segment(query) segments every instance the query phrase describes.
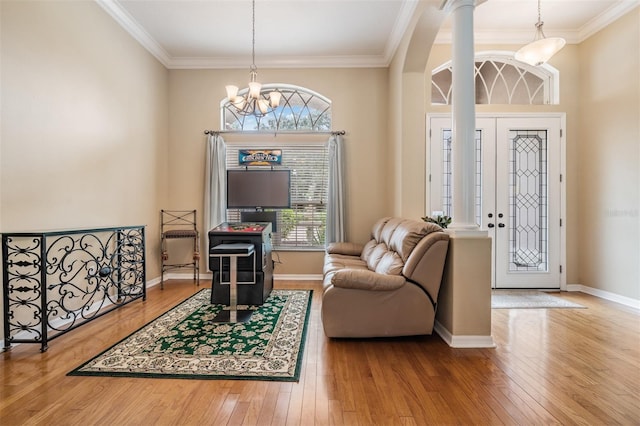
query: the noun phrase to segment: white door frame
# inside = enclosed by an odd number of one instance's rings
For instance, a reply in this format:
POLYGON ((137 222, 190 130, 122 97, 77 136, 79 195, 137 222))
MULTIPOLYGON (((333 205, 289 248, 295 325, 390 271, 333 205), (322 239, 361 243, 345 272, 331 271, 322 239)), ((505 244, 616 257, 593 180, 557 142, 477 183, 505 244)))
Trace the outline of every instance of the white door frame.
MULTIPOLYGON (((559 240, 559 260, 561 268, 560 277, 560 290, 565 291, 567 286, 566 273, 566 113, 557 113, 552 112, 548 113, 477 113, 476 117, 479 122, 482 119, 518 118, 525 119, 539 118, 556 119, 560 120, 560 129, 561 133, 559 138, 560 148, 560 167, 560 185, 559 189, 560 193, 560 218, 561 222, 559 240)), ((451 118, 451 113, 431 113, 426 115, 426 151, 425 149, 427 169, 425 186, 426 190, 425 203, 425 214, 430 216, 433 210, 431 206, 431 185, 432 175, 442 172, 438 161, 431 162, 432 136, 432 129, 431 120, 436 119, 451 118)), ((496 263, 492 262, 492 269, 496 263)))

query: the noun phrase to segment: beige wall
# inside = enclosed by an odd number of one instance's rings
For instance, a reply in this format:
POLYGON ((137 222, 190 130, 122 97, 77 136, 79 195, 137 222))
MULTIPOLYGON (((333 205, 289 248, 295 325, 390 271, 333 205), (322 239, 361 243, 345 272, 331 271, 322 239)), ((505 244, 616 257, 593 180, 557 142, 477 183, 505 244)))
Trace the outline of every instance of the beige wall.
POLYGON ((1 1, 1 129, 0 152, 1 163, 0 228, 1 232, 134 225, 147 225, 147 275, 150 279, 159 275, 158 261, 159 219, 158 207, 166 201, 168 130, 168 72, 94 2, 22 2, 1 1))
POLYGON ((577 152, 577 172, 580 178, 579 197, 576 208, 578 212, 579 282, 586 286, 640 300, 640 67, 640 8, 636 8, 613 24, 591 37, 579 46, 580 84, 578 92, 580 96, 579 145, 577 152))
MULTIPOLYGON (((387 126, 388 116, 387 69, 259 69, 258 81, 264 82, 284 83, 302 86, 328 97, 332 102, 333 130, 346 130, 345 142, 347 169, 347 236, 354 241, 365 242, 369 236, 371 226, 379 218, 392 212, 388 188, 390 165, 387 156, 387 126)), ((219 102, 225 97, 224 86, 233 82, 241 86, 248 81, 248 69, 235 70, 172 70, 169 77, 170 109, 170 148, 169 178, 170 198, 167 205, 171 208, 197 208, 202 218, 204 178, 205 129, 220 130, 219 102)), ((279 255, 282 263, 276 264, 275 274, 322 274, 322 252, 295 253, 282 251, 279 255)), ((228 140, 238 140, 238 135, 223 135, 228 140)), ((265 135, 262 140, 273 141, 273 135, 265 135)), ((206 232, 203 233, 202 245, 206 244, 206 232)), ((203 263, 202 272, 207 269, 203 263)))

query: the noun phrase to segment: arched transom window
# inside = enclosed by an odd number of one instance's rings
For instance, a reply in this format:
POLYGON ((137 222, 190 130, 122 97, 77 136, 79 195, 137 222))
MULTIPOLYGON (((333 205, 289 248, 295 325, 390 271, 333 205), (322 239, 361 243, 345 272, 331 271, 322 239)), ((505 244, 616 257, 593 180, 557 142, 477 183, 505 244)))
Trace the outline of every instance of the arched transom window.
MULTIPOLYGON (((277 131, 281 132, 294 131, 331 131, 331 100, 317 93, 303 87, 281 84, 263 84, 261 94, 266 99, 269 92, 277 90, 282 94, 280 105, 275 109, 264 116, 246 115, 239 115, 232 103, 226 98, 221 101, 221 107, 223 130, 246 131, 277 131)), ((247 93, 248 87, 239 92, 239 96, 247 93)))
MULTIPOLYGON (((477 54, 475 60, 475 78, 476 104, 513 104, 528 105, 559 104, 559 74, 556 69, 547 64, 537 67, 531 66, 515 60, 512 52, 488 52, 477 54)), ((432 71, 432 88, 431 92, 432 104, 437 105, 444 105, 451 104, 452 80, 452 64, 450 60, 432 71)))

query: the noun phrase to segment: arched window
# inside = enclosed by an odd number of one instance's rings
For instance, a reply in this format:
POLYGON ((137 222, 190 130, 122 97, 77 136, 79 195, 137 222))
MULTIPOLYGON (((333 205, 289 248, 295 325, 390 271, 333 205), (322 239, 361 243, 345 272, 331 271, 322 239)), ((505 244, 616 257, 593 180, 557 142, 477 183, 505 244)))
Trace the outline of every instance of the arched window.
MULTIPOLYGON (((274 110, 263 116, 247 115, 238 114, 232 103, 226 98, 220 102, 223 129, 232 133, 246 132, 252 135, 251 139, 244 138, 240 141, 228 140, 226 148, 226 169, 240 168, 238 161, 241 150, 252 150, 259 151, 273 149, 281 150, 281 163, 278 167, 290 169, 290 208, 282 209, 266 209, 265 212, 273 212, 276 217, 272 241, 275 250, 324 250, 328 197, 329 151, 327 141, 327 133, 331 131, 331 101, 322 95, 302 87, 280 84, 263 84, 261 93, 265 99, 270 91, 277 90, 282 94, 280 105, 274 110), (299 132, 295 137, 278 138, 279 134, 299 132), (318 138, 323 133, 326 137, 318 138)), ((243 214, 248 209, 227 209, 227 221, 242 221, 243 214)), ((246 94, 248 89, 239 91, 240 95, 246 94)))
MULTIPOLYGON (((241 115, 237 113, 232 103, 226 98, 221 101, 222 124, 224 130, 248 131, 302 131, 331 131, 331 100, 317 93, 303 87, 281 84, 263 84, 261 92, 263 96, 276 89, 282 94, 280 105, 275 109, 264 116, 260 117, 253 115, 241 115)), ((248 88, 239 91, 239 95, 247 94, 248 88)))
MULTIPOLYGON (((475 78, 476 104, 513 104, 528 105, 559 104, 559 71, 547 64, 536 67, 517 61, 513 57, 513 52, 483 52, 475 55, 475 78)), ((431 92, 432 104, 437 105, 444 105, 451 104, 452 78, 452 65, 450 61, 432 70, 432 88, 431 92)))

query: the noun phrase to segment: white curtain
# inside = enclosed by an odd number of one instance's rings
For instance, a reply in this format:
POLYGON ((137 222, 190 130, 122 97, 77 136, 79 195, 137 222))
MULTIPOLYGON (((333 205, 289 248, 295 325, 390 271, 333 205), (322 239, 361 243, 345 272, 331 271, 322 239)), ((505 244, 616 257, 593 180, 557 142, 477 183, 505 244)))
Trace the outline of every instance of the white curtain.
POLYGON ((206 145, 206 162, 205 177, 204 210, 205 232, 226 221, 226 146, 222 137, 218 133, 209 135, 206 145))
POLYGON ((328 142, 329 158, 329 171, 328 194, 326 232, 325 244, 345 241, 346 237, 345 228, 345 193, 344 156, 343 139, 341 135, 333 133, 328 142))

